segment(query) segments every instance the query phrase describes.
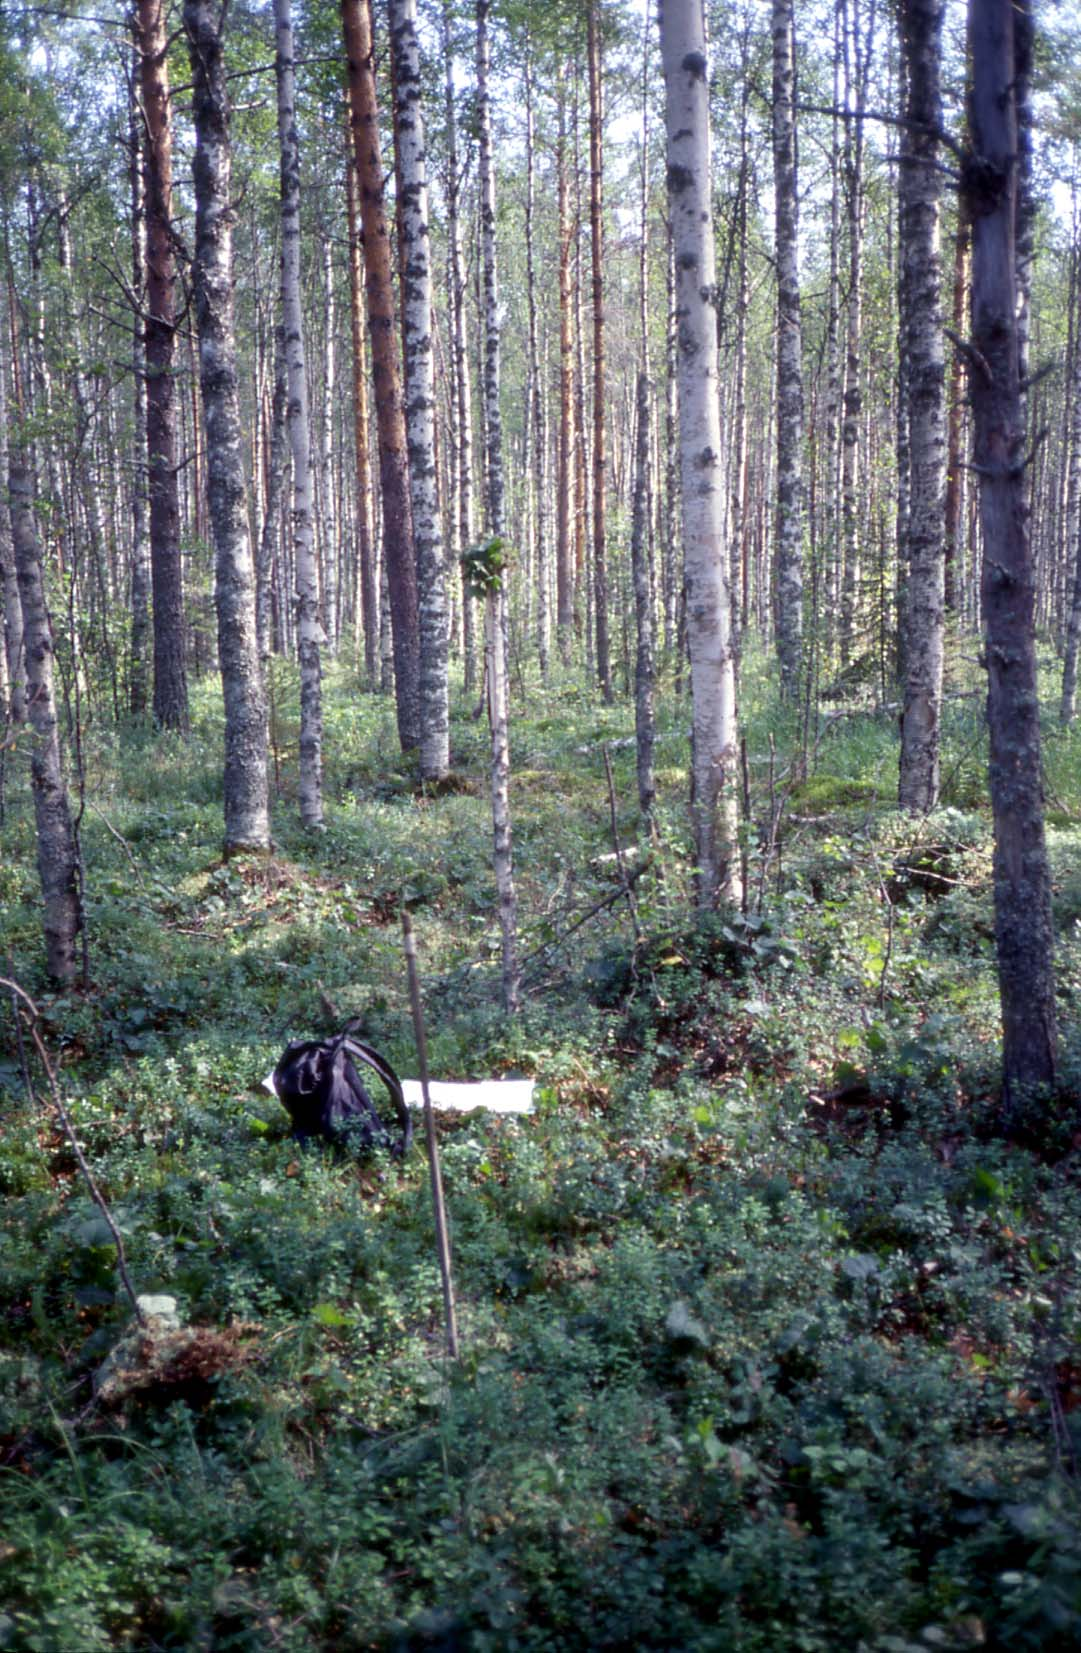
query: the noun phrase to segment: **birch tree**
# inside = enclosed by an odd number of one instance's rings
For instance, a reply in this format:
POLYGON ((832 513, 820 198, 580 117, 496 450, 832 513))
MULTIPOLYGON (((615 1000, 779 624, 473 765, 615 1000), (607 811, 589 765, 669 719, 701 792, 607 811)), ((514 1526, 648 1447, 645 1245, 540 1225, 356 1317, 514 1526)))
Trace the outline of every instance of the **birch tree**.
POLYGON ((310 829, 323 827, 321 641, 318 605, 318 579, 314 537, 313 494, 308 397, 300 280, 300 157, 295 111, 295 76, 291 0, 274 0, 276 39, 277 112, 280 153, 281 225, 281 302, 288 385, 287 421, 293 460, 292 534, 295 560, 297 639, 300 674, 300 713, 299 800, 302 823, 310 829))
POLYGON ((721 451, 716 324, 712 296, 716 282, 711 206, 708 71, 701 0, 660 0, 660 33, 666 92, 667 176, 675 259, 681 489, 687 636, 692 688, 692 812, 698 905, 710 909, 723 897, 739 897, 736 794, 737 740, 734 663, 724 561, 723 507, 725 480, 721 451))
POLYGON ((799 691, 802 631, 803 488, 801 459, 803 410, 801 301, 798 259, 798 211, 794 93, 793 0, 772 0, 773 108, 772 112, 777 282, 777 450, 775 562, 776 566, 776 632, 783 695, 792 699, 799 691))
POLYGON ((970 60, 969 151, 964 168, 964 187, 972 234, 970 384, 983 549, 982 601, 987 667, 991 797, 994 826, 994 896, 996 945, 1003 1026, 1003 1100, 1007 1130, 1022 1129, 1035 1090, 1055 1083, 1057 1054, 1050 877, 1045 838, 1034 629, 1034 581, 1025 486, 1022 347, 1018 317, 1019 142, 1017 100, 1019 46, 1013 0, 970 0, 968 30, 970 60))
POLYGON ((31 752, 31 782, 35 813, 38 870, 43 894, 43 923, 47 972, 57 983, 72 982, 77 971, 76 942, 81 925, 77 855, 67 790, 62 764, 53 681, 54 650, 44 588, 40 542, 33 516, 30 471, 21 441, 11 441, 8 476, 10 518, 22 616, 29 721, 35 737, 31 752))
POLYGON ((490 540, 482 565, 485 594, 485 651, 489 717, 492 746, 491 778, 494 860, 501 928, 503 1004, 509 1015, 518 1009, 520 978, 517 950, 517 903, 513 869, 512 832, 509 799, 509 716, 506 653, 505 506, 500 395, 501 331, 496 245, 494 164, 492 150, 489 82, 490 54, 488 30, 489 0, 476 0, 476 65, 484 319, 484 367, 483 386, 487 463, 486 503, 490 540))
POLYGON ((399 208, 402 231, 403 283, 403 328, 408 398, 405 410, 418 603, 420 772, 423 779, 436 782, 446 776, 449 766, 448 637, 443 543, 439 509, 435 444, 435 388, 427 165, 422 107, 420 58, 416 24, 416 0, 389 0, 390 32, 399 104, 396 137, 401 177, 399 208))
POLYGON ((591 0, 587 15, 590 181, 590 225, 592 264, 593 369, 593 580, 597 678, 606 704, 612 699, 609 641, 606 520, 607 461, 606 450, 606 394, 603 205, 603 121, 599 0, 591 0))
POLYGON ((907 97, 899 184, 900 206, 899 226, 903 305, 902 341, 906 362, 908 437, 907 543, 899 548, 904 564, 904 684, 898 801, 903 809, 920 812, 934 808, 939 793, 939 741, 944 649, 945 363, 940 294, 938 132, 941 126, 940 62, 944 0, 901 0, 900 19, 907 97))
POLYGON ((215 578, 219 657, 225 712, 224 817, 226 854, 270 848, 267 776, 267 711, 257 644, 253 561, 247 505, 234 324, 230 121, 220 32, 222 13, 216 0, 185 0, 184 17, 191 63, 196 144, 193 166, 196 211, 193 280, 206 445, 208 504, 216 557, 215 578))

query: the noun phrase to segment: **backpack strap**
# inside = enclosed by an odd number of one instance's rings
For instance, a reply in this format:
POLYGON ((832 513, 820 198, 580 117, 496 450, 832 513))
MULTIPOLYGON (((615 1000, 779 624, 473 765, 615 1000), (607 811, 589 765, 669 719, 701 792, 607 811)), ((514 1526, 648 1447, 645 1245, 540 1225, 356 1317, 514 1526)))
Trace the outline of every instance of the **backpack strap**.
POLYGON ((348 1029, 341 1037, 341 1047, 349 1056, 367 1066, 379 1076, 389 1093, 394 1104, 402 1134, 401 1146, 395 1145, 392 1151, 399 1157, 404 1158, 411 1146, 413 1135, 413 1125, 411 1113, 405 1101, 401 1083, 391 1064, 376 1050, 358 1039, 348 1029))

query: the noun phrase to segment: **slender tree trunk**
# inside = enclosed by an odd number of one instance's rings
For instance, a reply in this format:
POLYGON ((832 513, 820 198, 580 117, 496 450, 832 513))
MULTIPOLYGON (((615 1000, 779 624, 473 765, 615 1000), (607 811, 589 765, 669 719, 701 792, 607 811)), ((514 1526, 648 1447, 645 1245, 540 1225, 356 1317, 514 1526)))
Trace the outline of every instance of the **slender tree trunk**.
POLYGON ((665 79, 669 201, 674 235, 679 349, 679 409, 686 614, 693 704, 693 815, 698 905, 711 909, 721 897, 739 899, 739 860, 737 841, 737 736, 734 663, 724 562, 723 502, 724 487, 719 414, 716 320, 710 297, 715 285, 709 150, 709 87, 701 0, 661 0, 661 45, 665 79))
POLYGON ((635 468, 631 548, 637 639, 635 678, 636 744, 639 805, 644 818, 651 821, 655 801, 654 754, 654 638, 653 605, 648 552, 648 498, 650 429, 650 382, 647 372, 640 371, 637 384, 635 468))
MULTIPOLYGON (((960 617, 963 607, 963 570, 961 566, 963 537, 964 458, 965 410, 962 360, 959 352, 955 351, 949 377, 950 381, 949 411, 947 425, 947 459, 944 525, 945 546, 944 599, 947 612, 960 617)), ((959 202, 954 254, 952 327, 955 334, 963 335, 967 310, 969 231, 963 202, 959 202)))
POLYGON ((239 401, 234 328, 230 121, 220 30, 221 11, 215 0, 185 0, 184 21, 190 52, 196 146, 193 166, 196 212, 193 278, 206 444, 209 517, 216 553, 215 585, 219 656, 225 712, 224 820, 226 854, 270 848, 267 778, 267 711, 256 639, 254 574, 245 483, 243 436, 239 401))
POLYGON ((359 592, 358 610, 363 639, 365 679, 370 687, 376 687, 378 679, 379 609, 372 513, 372 496, 365 327, 363 307, 363 269, 361 239, 358 221, 358 189, 354 156, 350 152, 346 167, 347 203, 350 249, 350 303, 353 371, 353 430, 356 485, 357 581, 359 592))
POLYGON ((6 669, 6 701, 0 708, 0 714, 13 725, 20 725, 26 720, 26 667, 24 653, 24 626, 12 534, 12 521, 9 508, 6 483, 9 469, 9 429, 5 359, 0 352, 0 486, 4 489, 0 502, 0 581, 2 585, 3 656, 6 669))
POLYGON ((129 98, 129 182, 132 246, 132 293, 136 302, 132 326, 133 457, 131 491, 130 651, 128 701, 131 714, 142 717, 150 704, 151 628, 151 549, 147 511, 147 385, 143 319, 140 310, 144 301, 147 257, 142 125, 137 93, 139 66, 137 50, 133 58, 129 98))
POLYGON ((348 63, 351 123, 359 187, 380 472, 383 557, 389 597, 399 740, 404 752, 420 745, 418 602, 402 381, 399 365, 390 240, 384 201, 384 177, 379 138, 370 0, 341 0, 343 34, 348 63))
POLYGON ((790 701, 798 696, 801 670, 803 589, 803 485, 801 456, 803 416, 802 337, 798 252, 798 207, 794 97, 793 0, 772 0, 773 79, 773 144, 777 278, 777 419, 776 596, 775 607, 782 694, 790 701))
POLYGON ((278 132, 280 147, 281 230, 281 301, 288 380, 287 422, 293 461, 292 536, 295 556, 297 643, 300 672, 299 804, 302 823, 311 830, 323 828, 322 763, 321 629, 319 620, 318 579, 314 534, 313 484, 300 274, 300 161, 295 109, 294 44, 290 0, 275 0, 278 132))
MULTIPOLYGON (((668 662, 679 647, 679 615, 682 610, 682 569, 678 554, 680 506, 678 429, 679 421, 678 396, 678 336, 674 239, 673 226, 670 221, 666 228, 666 328, 665 371, 666 399, 665 406, 664 521, 662 563, 664 654, 668 662)), ((677 665, 677 684, 681 674, 677 665)))
POLYGON ((600 0, 591 0, 587 16, 587 41, 589 100, 590 210, 592 266, 593 365, 593 553, 594 603, 597 678, 606 704, 612 700, 610 659, 606 538, 607 453, 606 448, 606 387, 603 207, 603 105, 601 71, 600 0))
POLYGON ((288 376, 283 326, 275 327, 274 368, 274 385, 271 408, 267 466, 265 509, 256 566, 256 625, 257 651, 265 673, 271 650, 273 578, 276 555, 280 541, 286 476, 289 463, 289 439, 287 426, 288 376))
MULTIPOLYGON (((474 544, 474 499, 471 371, 466 320, 466 298, 467 286, 460 211, 461 192, 456 101, 453 77, 454 56, 451 0, 444 0, 442 22, 445 69, 444 97, 447 157, 446 189, 448 256, 450 279, 451 341, 454 385, 458 516, 458 537, 461 554, 474 544)), ((465 691, 472 694, 476 679, 475 601, 462 583, 462 637, 465 691)))
POLYGON ((971 71, 969 126, 971 152, 964 169, 966 201, 972 227, 972 358, 969 371, 983 546, 982 604, 986 641, 991 796, 995 837, 994 872, 995 929, 1003 1023, 1004 1114, 1007 1131, 1020 1132, 1035 1123, 1027 1111, 1035 1088, 1055 1084, 1057 1055, 1050 878, 1045 841, 1033 608, 1033 578, 1024 469, 1025 432, 1018 299, 1017 239, 1019 196, 1017 88, 1019 46, 1013 0, 969 0, 969 44, 971 71))
MULTIPOLYGON (((505 531, 505 510, 500 393, 501 330, 495 235, 495 185, 491 135, 488 22, 490 0, 476 0, 476 67, 484 310, 484 408, 487 452, 486 493, 488 528, 493 540, 501 541, 505 531)), ((492 743, 491 785, 494 861, 502 934, 502 987, 504 1007, 509 1015, 518 1010, 520 975, 517 952, 516 907, 509 794, 509 713, 505 649, 506 605, 505 578, 501 578, 486 598, 485 635, 489 715, 492 743)))
POLYGON ((325 647, 332 658, 337 650, 340 631, 339 556, 337 513, 335 507, 334 466, 334 413, 336 397, 336 357, 333 240, 329 234, 324 234, 323 243, 324 368, 321 443, 321 482, 322 504, 320 542, 322 550, 322 577, 325 647))
POLYGON ((403 320, 408 398, 406 418, 413 528, 417 565, 419 645, 420 772, 423 779, 436 782, 446 775, 449 765, 448 641, 443 544, 439 508, 435 443, 435 388, 427 169, 421 97, 420 55, 416 29, 416 0, 389 0, 391 42, 399 104, 397 147, 401 176, 400 213, 404 267, 403 320))
POLYGON ((902 0, 900 16, 906 75, 906 125, 899 184, 900 196, 899 236, 905 310, 901 321, 907 367, 909 477, 907 543, 899 549, 905 570, 903 631, 905 676, 901 732, 899 800, 902 809, 922 813, 936 806, 939 789, 939 742, 944 650, 945 361, 940 299, 938 130, 943 122, 939 79, 944 0, 902 0))
POLYGON ((574 430, 574 400, 573 305, 571 266, 573 233, 569 196, 566 105, 566 93, 561 79, 558 91, 557 207, 559 246, 560 375, 560 417, 558 459, 557 515, 557 632, 561 659, 565 667, 571 664, 575 618, 575 579, 573 510, 575 453, 574 430))
POLYGON ((843 405, 841 465, 843 568, 841 652, 843 663, 848 664, 857 641, 862 580, 861 515, 859 449, 862 408, 861 374, 863 251, 864 230, 863 117, 865 93, 865 65, 870 52, 875 0, 868 0, 870 8, 865 49, 861 54, 860 0, 841 0, 845 95, 850 118, 845 122, 844 155, 845 198, 848 240, 848 283, 846 329, 846 366, 843 405))
POLYGON ((175 385, 173 363, 175 343, 175 264, 172 223, 172 159, 165 0, 137 0, 135 27, 139 58, 145 145, 147 265, 145 341, 146 407, 154 647, 154 716, 160 726, 184 732, 189 728, 179 517, 175 385))
POLYGON ((526 414, 531 435, 532 463, 524 482, 533 508, 534 558, 537 597, 536 632, 539 665, 543 682, 548 680, 550 661, 551 630, 549 586, 547 490, 545 484, 544 400, 539 357, 535 259, 535 136, 532 58, 528 47, 524 71, 526 104, 526 206, 525 229, 528 320, 529 399, 526 414))
POLYGON ((78 863, 68 795, 62 767, 53 683, 53 643, 44 590, 41 551, 32 512, 30 474, 20 442, 11 440, 8 477, 10 518, 24 629, 24 643, 29 719, 36 738, 31 752, 31 779, 35 811, 38 866, 43 896, 43 922, 47 972, 56 982, 69 983, 77 972, 76 941, 82 922, 78 889, 78 863))

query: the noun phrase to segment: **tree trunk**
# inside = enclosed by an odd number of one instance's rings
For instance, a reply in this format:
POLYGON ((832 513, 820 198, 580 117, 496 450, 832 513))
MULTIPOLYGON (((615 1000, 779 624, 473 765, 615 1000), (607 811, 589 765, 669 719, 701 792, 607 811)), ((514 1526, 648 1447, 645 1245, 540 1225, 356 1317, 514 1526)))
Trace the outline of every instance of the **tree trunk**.
POLYGON ((147 514, 147 390, 144 323, 140 308, 144 302, 147 256, 142 124, 137 95, 139 65, 137 48, 133 58, 129 95, 129 182, 131 221, 132 292, 136 306, 133 317, 131 346, 133 426, 131 501, 130 614, 130 655, 128 685, 128 707, 135 717, 144 715, 150 703, 151 572, 152 561, 147 514))
POLYGON ((289 443, 287 425, 288 377, 283 328, 280 324, 275 330, 274 363, 274 386, 271 407, 266 485, 266 502, 256 566, 256 628, 257 652, 265 673, 271 650, 271 617, 275 558, 281 535, 282 510, 289 457, 289 443))
POLYGON ((600 29, 600 0, 591 0, 587 16, 587 44, 589 99, 590 202, 592 270, 593 362, 593 579, 597 677, 605 704, 612 700, 607 579, 606 524, 607 457, 606 452, 606 396, 603 207, 603 124, 600 29))
POLYGON ((904 308, 902 331, 906 361, 909 469, 907 543, 898 548, 905 573, 903 629, 904 681, 899 782, 899 805, 910 812, 927 812, 937 804, 939 788, 939 744, 944 648, 945 362, 940 296, 938 130, 943 122, 939 79, 944 0, 902 0, 900 18, 906 74, 906 122, 899 181, 899 234, 904 308))
POLYGON ((323 256, 324 363, 320 461, 321 493, 320 543, 322 552, 322 581, 325 646, 330 657, 336 655, 340 632, 339 549, 334 480, 334 416, 336 396, 336 358, 333 238, 324 233, 322 250, 323 256))
POLYGON ((363 305, 363 269, 361 239, 358 221, 358 189, 354 156, 351 144, 346 166, 347 206, 350 247, 350 306, 353 368, 353 438, 356 485, 356 506, 358 617, 362 632, 366 683, 375 689, 378 679, 379 608, 372 520, 372 490, 369 433, 367 359, 363 305))
POLYGON ((408 397, 406 420, 418 604, 419 654, 420 773, 423 779, 436 782, 446 776, 449 763, 448 638, 443 544, 439 508, 435 443, 435 388, 427 170, 422 108, 420 57, 416 26, 416 0, 389 0, 391 42, 399 102, 397 141, 401 178, 399 205, 404 259, 403 320, 408 397))
POLYGON ((653 606, 648 549, 648 502, 650 427, 650 381, 646 371, 640 371, 637 384, 635 469, 631 548, 637 637, 635 693, 637 777, 640 809, 647 822, 651 821, 655 801, 654 754, 654 635, 653 606))
POLYGON ((185 0, 184 21, 190 52, 196 144, 193 166, 196 212, 193 281, 206 442, 208 505, 216 558, 215 577, 219 657, 225 712, 224 812, 225 854, 270 849, 267 779, 267 711, 256 638, 254 574, 245 483, 243 435, 238 390, 234 320, 230 125, 217 0, 185 0))
POLYGON ((873 9, 868 23, 866 40, 862 52, 859 9, 862 0, 841 0, 845 99, 849 117, 845 123, 843 164, 848 241, 848 280, 846 334, 846 365, 843 404, 841 465, 843 572, 841 644, 842 662, 847 665, 857 644, 862 581, 861 513, 859 451, 862 404, 861 372, 863 251, 864 228, 863 125, 866 73, 873 29, 873 9))
MULTIPOLYGON (((965 414, 962 357, 955 350, 950 371, 950 391, 947 430, 947 463, 944 511, 944 601, 947 612, 960 617, 963 610, 963 570, 962 566, 964 475, 963 445, 965 430, 965 414)), ((969 231, 963 201, 959 203, 954 255, 952 326, 957 335, 963 335, 967 308, 969 231)))
MULTIPOLYGON (((484 413, 486 436, 486 499, 489 535, 493 541, 502 541, 505 530, 505 512, 500 395, 501 327, 495 238, 495 185, 491 135, 488 26, 489 0, 476 0, 476 64, 484 313, 484 413)), ((519 1008, 520 976, 517 953, 516 906, 509 797, 509 720, 505 642, 506 618, 505 574, 501 574, 496 585, 488 590, 485 612, 485 637, 489 716, 492 744, 491 783, 494 859, 502 938, 502 991, 505 1012, 512 1014, 519 1008)))
POLYGON ((35 811, 38 865, 43 897, 43 922, 47 973, 58 983, 72 982, 77 971, 76 940, 82 921, 79 901, 77 855, 67 790, 62 767, 53 684, 53 643, 43 584, 41 551, 32 513, 29 469, 19 443, 12 440, 9 457, 9 503, 14 553, 24 627, 24 644, 29 720, 36 736, 31 753, 31 779, 35 811))
POLYGON ((773 146, 777 275, 777 374, 776 591, 775 612, 782 695, 791 701, 798 696, 801 666, 803 587, 803 517, 802 440, 803 406, 801 309, 798 256, 798 208, 794 98, 793 0, 772 0, 773 146))
MULTIPOLYGON (((461 191, 458 150, 456 102, 453 75, 452 0, 444 0, 442 21, 445 74, 444 93, 447 157, 446 187, 448 256, 450 280, 451 344, 454 382, 459 553, 465 553, 474 541, 472 390, 466 318, 467 280, 463 250, 460 207, 461 191)), ((474 690, 476 678, 475 601, 462 583, 462 642, 464 661, 464 688, 467 694, 474 690)))
POLYGON ((524 76, 526 103, 526 207, 525 230, 528 320, 529 394, 526 416, 531 436, 532 462, 525 482, 533 507, 533 523, 537 601, 536 630, 538 657, 542 680, 547 682, 550 664, 551 628, 549 593, 548 510, 547 506, 544 403, 538 347, 538 329, 535 260, 535 133, 531 52, 527 46, 524 76))
POLYGON ((559 254, 560 366, 560 418, 558 456, 557 514, 557 633, 561 660, 565 667, 571 664, 575 621, 575 577, 573 508, 575 455, 574 402, 573 305, 571 267, 573 226, 570 212, 567 145, 566 92, 561 78, 558 93, 557 203, 559 254))
POLYGON ((384 177, 379 138, 370 0, 341 0, 343 34, 347 56, 352 131, 359 187, 379 458, 383 549, 392 627, 396 705, 399 739, 403 752, 415 749, 420 744, 418 601, 409 482, 407 441, 398 348, 390 242, 384 200, 384 177))
POLYGON ((26 672, 24 651, 22 610, 12 536, 12 524, 5 484, 9 466, 9 437, 5 358, 0 354, 0 488, 4 489, 0 504, 0 580, 2 587, 3 658, 5 667, 6 693, 0 712, 6 724, 21 725, 26 720, 26 672))
POLYGON ((308 398, 300 278, 300 161, 295 109, 294 46, 290 0, 274 0, 276 39, 277 108, 280 151, 281 244, 281 302, 288 380, 287 422, 293 461, 292 535, 295 559, 297 642, 300 673, 299 806, 303 825, 316 830, 323 828, 322 765, 321 629, 319 620, 318 579, 314 535, 313 493, 308 398))
POLYGON ((679 411, 686 616, 693 704, 692 799, 698 905, 710 909, 723 897, 739 899, 736 792, 738 751, 734 664, 724 563, 723 501, 724 487, 719 414, 716 320, 710 297, 715 285, 709 153, 709 88, 701 0, 661 0, 660 19, 666 93, 668 187, 674 237, 679 354, 679 411))
POLYGON ((140 67, 145 149, 147 266, 145 341, 146 410, 154 648, 154 716, 160 726, 184 732, 190 727, 185 657, 185 636, 180 548, 175 385, 173 367, 176 328, 175 305, 175 262, 172 233, 172 158, 165 8, 163 0, 137 0, 135 28, 140 67))
POLYGON ((964 167, 966 205, 972 226, 972 356, 969 373, 983 543, 982 603, 986 642, 991 795, 995 838, 994 869, 995 930, 1003 1024, 1004 1117, 1007 1130, 1016 1133, 1034 1124, 1029 1109, 1035 1088, 1055 1084, 1056 1036, 1050 879, 1045 840, 1033 610, 1033 578, 1024 469, 1025 434, 1018 312, 1017 225, 1019 187, 1017 98, 1018 51, 1013 0, 970 0, 969 35, 971 85, 969 111, 970 152, 964 167))

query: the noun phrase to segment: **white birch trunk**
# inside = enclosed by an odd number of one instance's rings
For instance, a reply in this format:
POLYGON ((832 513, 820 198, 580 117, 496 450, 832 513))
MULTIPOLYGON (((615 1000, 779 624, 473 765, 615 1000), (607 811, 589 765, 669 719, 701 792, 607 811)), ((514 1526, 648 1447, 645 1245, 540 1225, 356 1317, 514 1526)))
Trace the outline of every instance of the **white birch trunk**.
POLYGON ((435 443, 435 387, 427 165, 421 98, 421 76, 416 24, 416 0, 389 0, 390 31, 399 106, 396 134, 401 176, 400 217, 403 245, 403 325, 407 391, 406 424, 418 598, 420 732, 419 760, 422 779, 435 782, 446 776, 449 766, 448 642, 444 556, 438 494, 435 443))
POLYGON ((675 254, 682 510, 687 631, 691 674, 693 725, 693 820, 698 904, 710 909, 722 898, 739 899, 736 792, 738 751, 734 669, 728 596, 724 571, 724 471, 721 452, 715 312, 710 298, 716 285, 710 190, 709 89, 701 0, 661 0, 660 22, 666 93, 668 184, 675 254))
POLYGON ((294 48, 290 0, 275 0, 278 132, 281 158, 281 297, 288 379, 287 419, 293 458, 293 540, 296 565, 297 627, 301 707, 299 796, 302 823, 316 830, 323 826, 322 775, 321 637, 318 608, 318 583, 314 539, 313 500, 308 401, 300 285, 300 182, 299 147, 295 115, 294 48))
POLYGON ((326 234, 323 244, 324 364, 321 451, 321 477, 322 511, 320 543, 322 547, 323 601, 327 651, 332 656, 336 653, 340 629, 339 558, 338 524, 335 498, 333 441, 336 374, 334 279, 332 238, 326 234))
POLYGON ((193 164, 196 212, 193 276, 206 447, 208 505, 216 558, 215 579, 219 656, 225 711, 224 817, 226 854, 270 848, 267 771, 267 711, 256 638, 255 581, 245 483, 244 454, 238 390, 233 302, 231 155, 228 106, 217 7, 213 0, 185 0, 184 19, 190 51, 196 148, 193 164))
POLYGON ((31 778, 35 812, 38 866, 43 898, 43 922, 47 972, 57 982, 73 981, 77 966, 75 944, 81 923, 76 847, 61 757, 53 683, 53 643, 43 584, 40 543, 32 515, 30 474, 21 450, 13 442, 9 462, 9 503, 14 553, 24 626, 24 644, 29 720, 36 736, 31 753, 31 778))
MULTIPOLYGON (((485 326, 484 337, 484 396, 488 532, 493 539, 502 540, 505 530, 504 486, 500 394, 500 359, 501 341, 495 231, 495 190, 490 118, 488 17, 490 0, 476 0, 476 62, 485 326)), ((505 643, 505 574, 495 590, 488 591, 485 613, 485 646, 492 748, 491 781, 494 871, 497 885, 502 941, 502 986, 504 1007, 509 1015, 518 1009, 520 987, 516 927, 516 894, 513 870, 512 833, 509 799, 509 721, 505 643)))
POLYGON ((783 695, 790 700, 798 694, 801 665, 803 587, 803 484, 801 459, 803 412, 801 304, 798 259, 798 209, 794 101, 793 0, 772 0, 773 75, 773 147, 777 281, 777 383, 776 578, 776 632, 783 695))

